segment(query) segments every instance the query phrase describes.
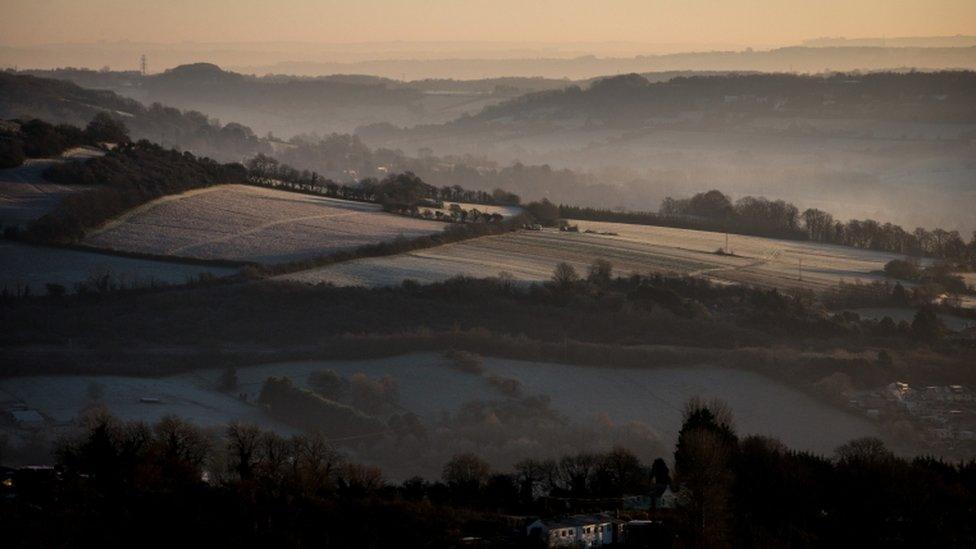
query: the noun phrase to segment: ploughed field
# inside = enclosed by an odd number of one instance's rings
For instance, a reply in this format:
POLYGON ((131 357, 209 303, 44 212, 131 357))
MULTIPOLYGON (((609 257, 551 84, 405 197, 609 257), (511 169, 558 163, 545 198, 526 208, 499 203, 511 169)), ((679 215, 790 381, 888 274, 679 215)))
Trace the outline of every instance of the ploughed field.
POLYGON ((736 255, 721 255, 714 252, 726 245, 723 233, 605 222, 571 221, 579 226, 579 233, 550 230, 517 232, 480 238, 394 256, 361 259, 286 275, 282 278, 312 283, 325 282, 341 285, 381 286, 398 284, 407 278, 425 283, 445 280, 453 276, 492 277, 504 272, 519 282, 541 282, 549 279, 557 262, 569 262, 584 276, 587 266, 597 257, 611 262, 617 275, 656 273, 683 274, 708 277, 718 282, 747 284, 767 287, 825 289, 841 282, 867 282, 885 279, 879 272, 886 262, 901 256, 832 245, 729 234, 729 248, 736 255))
POLYGON ((86 236, 83 244, 115 250, 179 257, 272 263, 306 259, 361 246, 392 240, 400 236, 410 238, 440 232, 444 227, 443 223, 385 213, 378 205, 241 185, 223 185, 162 198, 131 211, 86 236))

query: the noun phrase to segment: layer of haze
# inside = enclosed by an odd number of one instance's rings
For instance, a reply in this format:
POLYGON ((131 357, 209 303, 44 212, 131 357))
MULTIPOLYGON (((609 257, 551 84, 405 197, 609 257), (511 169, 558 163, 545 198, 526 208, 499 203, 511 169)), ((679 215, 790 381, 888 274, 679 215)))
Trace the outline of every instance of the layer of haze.
POLYGON ((54 43, 110 41, 239 43, 270 42, 347 43, 403 41, 414 42, 450 42, 465 41, 575 43, 633 42, 646 44, 650 54, 672 49, 677 45, 686 50, 736 44, 755 47, 784 45, 819 36, 889 36, 966 34, 976 29, 976 3, 971 0, 827 0, 813 1, 749 0, 296 0, 273 2, 250 0, 172 0, 165 2, 142 0, 121 1, 115 0, 0 0, 0 46, 27 46, 54 43))

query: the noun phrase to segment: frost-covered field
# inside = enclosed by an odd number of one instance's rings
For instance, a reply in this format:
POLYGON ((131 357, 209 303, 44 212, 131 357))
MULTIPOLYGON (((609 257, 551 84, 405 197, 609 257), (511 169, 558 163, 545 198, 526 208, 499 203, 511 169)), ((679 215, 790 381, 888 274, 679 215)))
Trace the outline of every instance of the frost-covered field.
POLYGON ((519 232, 481 238, 395 256, 363 259, 287 275, 288 279, 312 283, 327 282, 339 285, 383 286, 396 284, 407 278, 430 283, 455 276, 490 277, 506 271, 517 280, 529 282, 548 280, 557 262, 564 261, 572 264, 582 273, 595 258, 604 258, 612 263, 618 275, 654 272, 700 275, 722 282, 746 283, 771 287, 802 287, 820 289, 835 285, 840 281, 872 281, 884 278, 877 274, 889 260, 900 256, 838 246, 734 235, 730 235, 730 247, 736 256, 716 255, 715 250, 724 246, 725 236, 721 233, 614 223, 574 221, 582 231, 589 230, 617 235, 557 232, 552 230, 519 232), (802 281, 799 267, 802 258, 802 281))
MULTIPOLYGON (((754 373, 713 367, 700 367, 629 369, 584 367, 489 358, 484 360, 486 373, 519 380, 525 395, 549 395, 553 408, 574 421, 589 425, 594 424, 641 422, 657 432, 666 445, 673 444, 681 419, 681 406, 694 396, 723 398, 733 409, 740 434, 758 433, 778 437, 791 447, 829 454, 838 445, 854 437, 876 434, 874 426, 865 420, 825 405, 781 384, 754 373)), ((104 376, 25 377, 0 380, 0 391, 6 399, 15 399, 58 422, 67 422, 91 401, 88 388, 93 382, 101 386, 101 402, 112 412, 126 419, 154 420, 166 413, 175 413, 205 425, 216 425, 236 419, 286 431, 282 426, 264 417, 259 409, 212 389, 220 371, 207 371, 155 380, 104 376), (160 404, 140 404, 141 397, 159 398, 160 404)), ((310 373, 330 368, 346 378, 356 373, 393 377, 398 385, 401 406, 419 415, 426 422, 436 421, 444 412, 454 413, 467 401, 502 398, 483 377, 454 370, 438 355, 423 353, 376 360, 307 362, 272 364, 238 369, 240 387, 235 393, 247 393, 252 403, 266 377, 285 375, 304 385, 310 373)))
MULTIPOLYGON (((737 235, 729 235, 729 248, 735 254, 747 260, 747 265, 734 269, 724 269, 707 272, 708 276, 723 280, 771 286, 810 287, 815 288, 836 285, 839 281, 854 282, 867 282, 885 279, 878 273, 888 261, 904 257, 898 254, 871 251, 836 245, 737 235)), ((709 253, 725 246, 725 237, 723 233, 615 223, 579 221, 580 230, 589 229, 604 232, 614 232, 620 235, 607 238, 659 247, 709 253)))
MULTIPOLYGON (((584 423, 609 421, 617 425, 633 421, 644 423, 659 433, 666 446, 674 442, 681 420, 681 406, 692 397, 718 397, 728 402, 734 411, 740 432, 776 436, 791 447, 829 453, 838 445, 854 437, 876 434, 873 426, 867 421, 821 403, 786 386, 755 373, 712 367, 650 368, 642 369, 600 368, 485 358, 485 375, 494 374, 520 381, 525 395, 543 394, 550 397, 553 407, 573 420, 584 423)), ((444 411, 453 412, 470 400, 499 398, 483 377, 459 372, 448 367, 438 355, 415 354, 382 360, 278 364, 249 368, 242 379, 257 384, 267 376, 287 372, 297 381, 304 382, 308 372, 330 368, 345 376, 360 372, 373 376, 391 375, 398 383, 401 405, 426 419, 434 420, 444 411)))
POLYGON ((28 159, 21 167, 0 170, 0 224, 7 226, 24 226, 54 209, 65 196, 88 189, 86 186, 64 185, 48 182, 42 179, 42 173, 53 164, 67 160, 83 160, 103 153, 85 148, 76 148, 66 151, 61 159, 28 159))
POLYGON ((23 404, 40 412, 52 427, 72 422, 86 408, 96 403, 118 417, 127 420, 154 422, 168 414, 175 414, 204 427, 221 427, 232 421, 242 421, 289 433, 289 428, 269 418, 263 411, 232 396, 214 390, 210 382, 192 374, 180 376, 158 379, 111 376, 43 376, 11 378, 0 380, 0 399, 23 404), (141 402, 143 398, 159 400, 152 403, 141 402))
POLYGON ((440 232, 445 224, 384 213, 376 205, 240 185, 224 185, 164 198, 137 209, 87 236, 84 244, 118 250, 208 259, 240 260, 270 263, 303 259, 393 239, 401 235, 407 238, 440 232))
POLYGON ((195 277, 205 272, 221 277, 235 273, 236 269, 193 265, 112 256, 75 250, 33 246, 7 241, 0 241, 0 288, 6 287, 10 291, 29 285, 32 293, 43 294, 47 283, 61 284, 69 291, 73 291, 75 284, 85 282, 95 277, 110 275, 113 280, 127 286, 145 286, 154 281, 162 283, 177 284, 185 283, 189 277, 195 277))

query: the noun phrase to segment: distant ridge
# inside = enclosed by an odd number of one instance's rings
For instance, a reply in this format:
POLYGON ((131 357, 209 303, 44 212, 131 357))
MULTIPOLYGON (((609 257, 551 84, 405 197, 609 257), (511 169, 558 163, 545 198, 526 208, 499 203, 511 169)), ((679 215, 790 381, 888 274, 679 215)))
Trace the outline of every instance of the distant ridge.
POLYGON ((793 46, 768 50, 714 51, 620 57, 583 56, 572 58, 492 59, 409 59, 360 61, 351 63, 287 61, 266 65, 230 65, 230 69, 245 73, 311 75, 338 73, 354 73, 407 79, 440 78, 474 79, 507 76, 583 79, 609 74, 694 70, 699 71, 748 71, 812 73, 861 70, 868 71, 908 68, 923 70, 962 69, 976 69, 976 45, 968 47, 881 47, 867 46, 843 47, 826 46, 793 46))
POLYGON ((356 74, 413 80, 432 78, 473 79, 509 76, 584 79, 606 74, 679 70, 722 70, 820 72, 826 70, 877 70, 904 67, 923 69, 965 68, 976 69, 976 40, 969 36, 951 37, 873 39, 818 38, 800 45, 767 49, 721 47, 714 49, 660 54, 649 48, 647 54, 593 54, 543 51, 532 54, 522 51, 503 56, 486 52, 448 52, 433 57, 431 52, 358 52, 354 55, 311 51, 251 51, 259 45, 243 45, 238 49, 211 49, 205 46, 169 48, 158 45, 143 46, 116 44, 55 45, 23 47, 0 47, 0 67, 43 69, 70 67, 138 69, 139 55, 146 53, 158 71, 204 59, 227 69, 248 74, 289 74, 303 76, 318 76, 330 74, 356 74))
POLYGON ((936 48, 959 47, 971 47, 976 46, 976 35, 955 35, 949 36, 903 37, 878 37, 856 38, 834 37, 823 37, 806 40, 802 42, 801 46, 818 47, 911 47, 936 48))

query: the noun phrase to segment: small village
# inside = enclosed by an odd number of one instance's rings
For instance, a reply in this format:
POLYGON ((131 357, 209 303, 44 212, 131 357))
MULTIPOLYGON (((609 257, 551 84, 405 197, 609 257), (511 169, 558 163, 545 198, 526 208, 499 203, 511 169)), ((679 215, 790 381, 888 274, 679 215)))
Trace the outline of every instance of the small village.
POLYGON ((525 534, 531 542, 543 547, 581 547, 585 548, 607 546, 644 548, 662 548, 671 547, 674 534, 671 528, 675 511, 681 495, 673 491, 670 484, 659 484, 654 486, 650 494, 626 496, 603 501, 604 505, 613 505, 617 510, 586 514, 578 514, 543 519, 523 520, 525 534))
POLYGON ((848 406, 872 419, 887 425, 911 425, 916 442, 924 445, 934 452, 946 455, 971 454, 976 445, 976 394, 969 388, 962 385, 911 385, 906 382, 897 381, 871 390, 853 392, 849 395, 848 406))

